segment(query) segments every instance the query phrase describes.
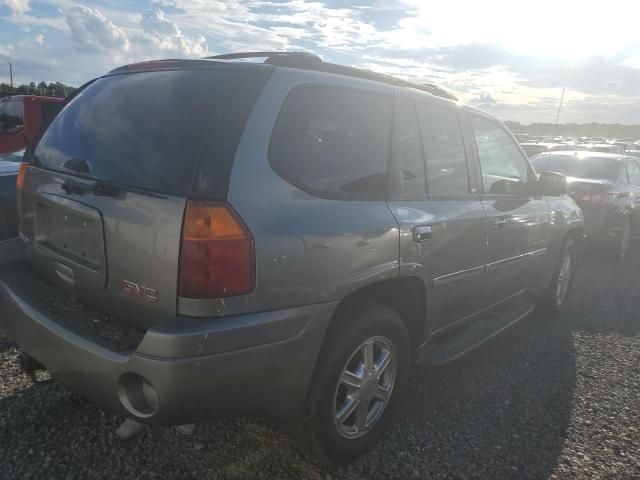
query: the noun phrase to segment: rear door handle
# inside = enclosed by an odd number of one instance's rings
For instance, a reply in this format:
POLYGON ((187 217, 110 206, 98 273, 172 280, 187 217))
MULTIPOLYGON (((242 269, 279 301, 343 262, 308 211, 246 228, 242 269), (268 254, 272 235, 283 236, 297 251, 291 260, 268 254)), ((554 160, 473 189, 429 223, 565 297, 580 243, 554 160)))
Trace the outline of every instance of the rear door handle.
POLYGON ((431 239, 433 229, 431 225, 422 225, 420 226, 416 226, 413 230, 413 240, 416 242, 423 242, 431 239))
POLYGON ((497 230, 500 229, 504 228, 506 226, 507 222, 506 218, 502 217, 498 217, 493 219, 492 224, 493 222, 493 228, 497 230))

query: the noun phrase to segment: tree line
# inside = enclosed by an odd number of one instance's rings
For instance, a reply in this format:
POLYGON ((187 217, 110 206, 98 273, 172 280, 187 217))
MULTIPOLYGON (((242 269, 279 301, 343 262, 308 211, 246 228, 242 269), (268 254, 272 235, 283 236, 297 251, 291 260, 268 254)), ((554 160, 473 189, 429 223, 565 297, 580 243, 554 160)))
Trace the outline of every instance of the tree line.
POLYGON ((12 87, 6 83, 0 83, 0 97, 14 94, 17 95, 37 95, 42 96, 65 97, 71 93, 77 88, 66 85, 60 82, 51 82, 49 83, 42 81, 38 83, 32 82, 12 87))
POLYGON ((569 123, 556 125, 552 123, 532 123, 528 125, 524 125, 518 122, 506 121, 505 123, 510 130, 514 133, 526 133, 531 135, 548 136, 583 137, 600 137, 610 139, 631 139, 636 140, 640 139, 640 125, 607 124, 601 123, 591 123, 583 124, 569 123))

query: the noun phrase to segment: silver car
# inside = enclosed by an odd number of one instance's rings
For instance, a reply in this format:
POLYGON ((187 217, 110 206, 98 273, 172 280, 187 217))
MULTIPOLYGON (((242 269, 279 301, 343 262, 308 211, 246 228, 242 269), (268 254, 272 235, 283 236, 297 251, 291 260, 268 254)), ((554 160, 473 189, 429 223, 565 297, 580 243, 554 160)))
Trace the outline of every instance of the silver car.
POLYGON ((345 462, 372 447, 388 426, 413 364, 436 365, 457 358, 539 308, 555 313, 566 300, 584 238, 580 208, 565 194, 566 178, 546 171, 538 177, 511 133, 493 117, 445 98, 441 90, 323 61, 306 53, 263 54, 265 63, 234 61, 240 54, 211 59, 155 61, 121 67, 85 86, 64 108, 26 159, 30 163, 19 178, 20 240, 0 244, 0 325, 23 351, 27 370, 46 368, 55 379, 115 411, 144 424, 181 425, 240 415, 261 415, 292 426, 317 455, 331 461, 345 462))

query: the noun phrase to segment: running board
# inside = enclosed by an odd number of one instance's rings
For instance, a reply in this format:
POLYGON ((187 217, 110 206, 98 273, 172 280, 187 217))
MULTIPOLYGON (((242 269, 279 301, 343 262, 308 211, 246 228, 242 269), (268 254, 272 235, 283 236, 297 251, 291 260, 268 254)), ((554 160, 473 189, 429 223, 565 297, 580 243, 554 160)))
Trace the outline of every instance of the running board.
POLYGON ((506 305, 502 304, 483 313, 469 323, 466 328, 436 342, 429 343, 422 347, 418 353, 418 364, 432 366, 445 364, 463 356, 531 314, 535 308, 535 301, 527 294, 523 293, 506 305))

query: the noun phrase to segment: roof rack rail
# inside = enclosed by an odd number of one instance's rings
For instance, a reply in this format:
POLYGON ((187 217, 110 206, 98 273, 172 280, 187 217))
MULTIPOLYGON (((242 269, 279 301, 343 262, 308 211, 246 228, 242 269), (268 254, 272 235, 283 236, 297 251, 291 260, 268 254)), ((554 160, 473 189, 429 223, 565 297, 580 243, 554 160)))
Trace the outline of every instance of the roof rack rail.
POLYGON ((292 60, 298 60, 307 61, 322 62, 322 58, 309 52, 293 51, 257 51, 255 52, 246 52, 216 55, 212 56, 204 57, 204 59, 227 60, 250 58, 266 58, 265 63, 279 63, 278 60, 283 60, 287 59, 292 60))
POLYGON ((416 89, 427 92, 433 95, 452 100, 457 101, 456 97, 436 85, 414 83, 389 75, 353 67, 325 62, 318 56, 312 53, 295 51, 264 51, 262 52, 251 52, 224 54, 206 57, 203 59, 222 60, 228 60, 248 58, 266 58, 265 63, 274 65, 305 69, 354 77, 380 82, 396 86, 416 89))

